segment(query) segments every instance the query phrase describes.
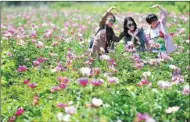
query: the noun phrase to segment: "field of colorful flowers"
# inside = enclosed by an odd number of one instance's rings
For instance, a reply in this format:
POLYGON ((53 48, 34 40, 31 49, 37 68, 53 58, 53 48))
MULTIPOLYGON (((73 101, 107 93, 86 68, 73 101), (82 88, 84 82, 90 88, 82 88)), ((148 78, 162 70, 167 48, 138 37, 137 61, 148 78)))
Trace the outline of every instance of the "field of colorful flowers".
MULTIPOLYGON (((116 44, 115 49, 108 54, 93 58, 88 56, 87 53, 91 37, 97 30, 99 20, 105 10, 102 13, 93 11, 83 11, 79 9, 70 9, 68 10, 63 8, 59 10, 46 7, 15 7, 2 9, 1 16, 1 99, 1 122, 12 122, 16 121, 20 122, 29 121, 39 122, 43 121, 86 122, 165 122, 190 122, 189 110, 189 96, 190 92, 189 85, 189 72, 190 68, 189 63, 190 46, 189 25, 189 13, 180 14, 170 11, 167 24, 170 33, 173 37, 175 44, 179 46, 178 50, 169 55, 165 54, 158 54, 147 52, 137 52, 134 50, 130 50, 124 45, 123 40, 116 44)), ((115 33, 118 34, 123 30, 123 21, 126 16, 132 16, 140 26, 146 29, 148 25, 145 20, 147 13, 121 11, 115 14, 117 20, 114 26, 115 33)))

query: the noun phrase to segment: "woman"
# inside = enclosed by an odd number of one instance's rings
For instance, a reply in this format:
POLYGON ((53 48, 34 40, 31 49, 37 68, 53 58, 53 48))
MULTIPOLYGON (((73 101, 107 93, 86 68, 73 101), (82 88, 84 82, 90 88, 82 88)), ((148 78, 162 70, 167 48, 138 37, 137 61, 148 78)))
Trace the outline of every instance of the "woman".
POLYGON ((93 41, 92 48, 92 53, 96 53, 100 54, 102 50, 103 51, 106 53, 108 53, 108 47, 114 48, 114 42, 119 42, 122 38, 122 32, 119 37, 115 36, 115 34, 112 28, 112 25, 113 27, 115 21, 116 21, 115 17, 111 12, 112 9, 116 9, 116 7, 110 7, 102 17, 100 20, 99 24, 99 28, 96 34, 95 35, 94 39, 91 41, 93 41))
POLYGON ((165 10, 159 5, 155 5, 150 8, 157 8, 161 10, 161 17, 159 21, 158 18, 155 14, 149 14, 146 18, 147 23, 151 26, 149 28, 147 31, 147 37, 148 41, 147 45, 150 51, 151 50, 153 52, 165 52, 170 53, 174 52, 177 48, 178 47, 174 46, 172 39, 172 37, 167 33, 166 22, 168 14, 166 10, 165 10))
POLYGON ((137 27, 137 24, 136 23, 132 17, 126 17, 124 21, 124 34, 125 44, 129 45, 133 45, 133 46, 137 47, 137 51, 145 51, 145 45, 146 39, 145 34, 142 28, 138 29, 137 27))

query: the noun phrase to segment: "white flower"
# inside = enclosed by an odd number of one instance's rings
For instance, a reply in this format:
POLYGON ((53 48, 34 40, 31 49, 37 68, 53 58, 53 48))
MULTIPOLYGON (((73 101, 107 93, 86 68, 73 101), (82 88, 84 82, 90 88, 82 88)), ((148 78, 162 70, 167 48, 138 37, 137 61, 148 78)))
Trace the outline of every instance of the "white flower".
POLYGON ((158 81, 158 83, 156 84, 158 84, 160 88, 165 89, 170 87, 172 85, 168 82, 162 81, 158 81))
POLYGON ((190 44, 190 40, 188 40, 184 41, 188 44, 190 44))
POLYGON ((84 67, 80 68, 80 71, 83 75, 90 76, 91 72, 91 69, 87 67, 84 67))
POLYGON ((174 69, 178 68, 174 65, 169 65, 169 68, 174 69))
POLYGON ((173 113, 179 110, 180 107, 178 106, 172 106, 174 107, 170 107, 164 111, 167 113, 173 113))
POLYGON ((110 56, 106 55, 101 55, 100 58, 102 60, 110 60, 110 56))
POLYGON ((143 75, 146 79, 146 77, 151 76, 151 72, 149 71, 147 72, 143 72, 143 75))
POLYGON ((65 122, 69 122, 70 120, 71 115, 69 114, 65 114, 67 115, 63 116, 63 121, 65 122))
POLYGON ((190 93, 190 89, 189 85, 185 85, 183 89, 183 92, 181 92, 185 95, 189 95, 190 93))
POLYGON ((156 120, 150 117, 149 117, 144 121, 147 122, 156 122, 156 120))
POLYGON ((73 106, 68 106, 70 107, 65 107, 65 112, 68 114, 72 114, 76 113, 77 109, 73 106))
POLYGON ((102 105, 103 103, 103 101, 101 99, 93 98, 92 101, 93 106, 98 107, 102 105))
POLYGON ((63 121, 63 116, 64 118, 63 113, 58 113, 57 116, 58 121, 63 121))

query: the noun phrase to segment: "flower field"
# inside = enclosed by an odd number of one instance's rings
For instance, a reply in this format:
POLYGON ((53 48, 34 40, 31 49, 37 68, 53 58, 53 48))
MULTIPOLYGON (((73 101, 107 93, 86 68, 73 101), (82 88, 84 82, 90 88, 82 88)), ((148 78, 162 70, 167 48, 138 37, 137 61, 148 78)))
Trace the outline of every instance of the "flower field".
MULTIPOLYGON (((179 48, 171 55, 146 52, 139 52, 129 50, 124 44, 124 40, 121 40, 110 53, 99 57, 89 57, 87 53, 89 45, 89 41, 98 28, 98 23, 101 16, 106 9, 102 9, 102 12, 89 11, 85 12, 79 9, 63 9, 58 10, 46 7, 40 7, 36 8, 28 7, 4 8, 1 13, 1 95, 1 122, 24 122, 28 121, 35 122, 58 122, 56 121, 71 122, 190 122, 189 110, 189 96, 190 92, 189 85, 189 72, 190 68, 189 63, 190 46, 189 25, 189 13, 180 14, 170 11, 167 23, 168 30, 173 37, 174 42, 179 48)), ((114 30, 117 35, 123 30, 123 21, 126 16, 133 16, 138 25, 146 29, 148 26, 145 19, 147 12, 133 12, 121 11, 115 14, 117 20, 114 26, 114 30)))

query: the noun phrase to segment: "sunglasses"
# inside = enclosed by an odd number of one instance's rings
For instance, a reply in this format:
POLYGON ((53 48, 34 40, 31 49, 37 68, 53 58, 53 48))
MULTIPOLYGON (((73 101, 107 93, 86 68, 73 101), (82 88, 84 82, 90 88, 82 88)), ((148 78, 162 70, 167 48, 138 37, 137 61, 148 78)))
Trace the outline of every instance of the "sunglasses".
POLYGON ((127 26, 130 27, 136 25, 133 23, 131 23, 126 26, 127 28, 127 26))
POLYGON ((116 21, 113 19, 110 18, 106 19, 110 21, 108 22, 114 23, 116 21))

